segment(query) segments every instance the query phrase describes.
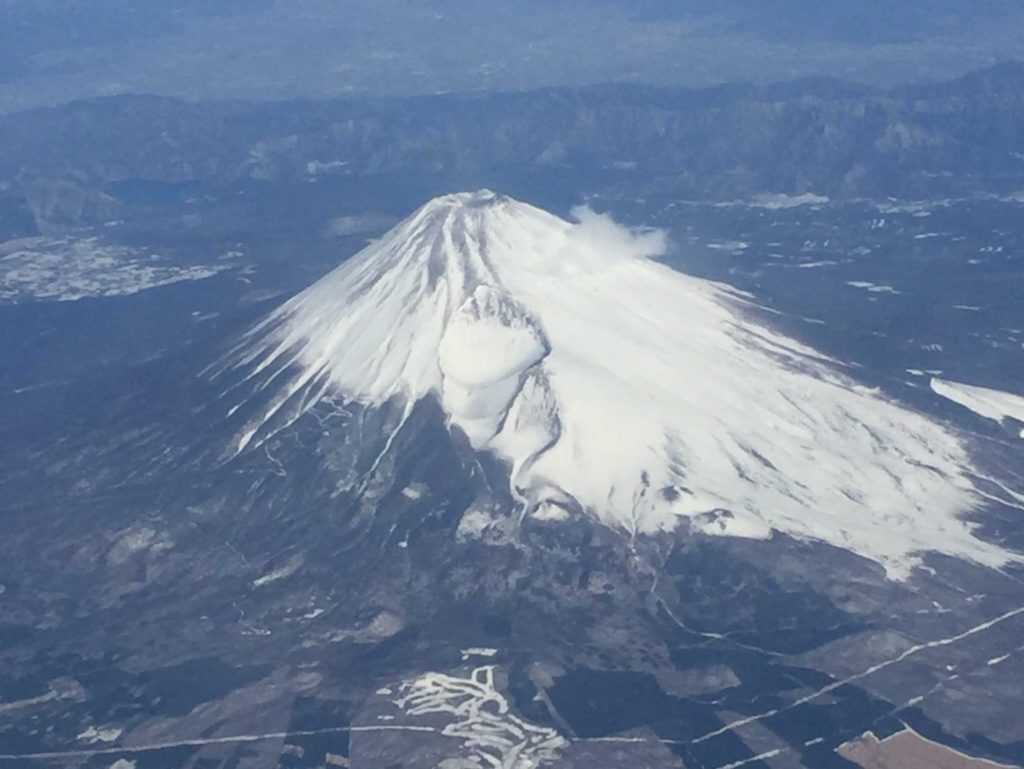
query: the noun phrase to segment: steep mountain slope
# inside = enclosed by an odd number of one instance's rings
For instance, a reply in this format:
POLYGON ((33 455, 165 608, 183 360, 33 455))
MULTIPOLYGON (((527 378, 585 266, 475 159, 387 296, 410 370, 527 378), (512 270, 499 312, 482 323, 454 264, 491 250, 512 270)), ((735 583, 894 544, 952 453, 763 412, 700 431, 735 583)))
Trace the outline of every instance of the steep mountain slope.
POLYGON ((423 397, 439 399, 453 431, 463 433, 474 448, 506 459, 520 514, 554 521, 583 514, 636 537, 682 524, 704 534, 767 538, 773 530, 842 547, 879 562, 893 577, 906 577, 922 551, 934 551, 997 567, 1013 556, 972 536, 971 526, 957 517, 975 506, 970 458, 961 443, 941 426, 858 385, 840 372, 837 363, 749 318, 749 298, 725 286, 682 275, 650 259, 667 246, 660 232, 632 233, 604 217, 582 210, 576 225, 489 191, 445 196, 430 202, 375 243, 276 311, 250 334, 232 362, 268 400, 237 438, 237 453, 257 447, 326 396, 339 395, 371 407, 397 403, 406 417, 423 397))

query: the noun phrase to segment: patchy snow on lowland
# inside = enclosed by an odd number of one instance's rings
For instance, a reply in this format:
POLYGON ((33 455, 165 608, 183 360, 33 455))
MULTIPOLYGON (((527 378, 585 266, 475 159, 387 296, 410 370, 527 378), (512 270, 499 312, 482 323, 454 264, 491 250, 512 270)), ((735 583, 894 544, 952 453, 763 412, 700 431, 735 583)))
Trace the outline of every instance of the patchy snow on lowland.
POLYGON ((900 292, 888 285, 880 285, 872 283, 868 281, 856 280, 851 281, 846 281, 846 285, 856 288, 864 289, 872 293, 878 293, 899 294, 900 292))
POLYGON ((766 193, 755 196, 751 203, 752 207, 764 208, 771 210, 781 210, 806 206, 820 206, 830 203, 830 198, 812 193, 806 193, 798 195, 789 195, 780 193, 774 194, 766 193))
POLYGON ((397 401, 407 410, 425 396, 440 400, 453 431, 463 432, 476 449, 505 457, 523 513, 553 520, 583 513, 633 536, 676 527, 685 518, 696 531, 722 536, 769 537, 772 530, 845 548, 880 562, 893 577, 906 577, 922 551, 936 551, 994 566, 1013 556, 972 536, 972 526, 958 517, 979 503, 972 489, 969 455, 958 439, 939 424, 847 379, 835 362, 751 318, 749 297, 724 285, 681 274, 652 259, 667 248, 663 233, 629 231, 606 216, 579 209, 575 224, 508 198, 485 191, 439 197, 282 307, 250 334, 236 363, 267 387, 281 388, 271 406, 247 426, 237 443, 239 451, 263 441, 286 412, 301 411, 329 391, 374 406, 397 401))
POLYGON ((484 657, 488 658, 496 656, 498 652, 498 650, 494 648, 484 647, 470 647, 462 650, 460 652, 463 662, 473 657, 484 657))
POLYGON ((33 238, 0 243, 0 304, 25 300, 74 301, 85 298, 128 295, 167 284, 208 278, 231 266, 227 260, 232 254, 212 265, 177 265, 142 248, 133 248, 104 241, 97 237, 33 238))
POLYGON ((77 739, 87 741, 91 743, 104 742, 112 742, 118 739, 122 733, 121 728, 111 727, 101 727, 91 726, 77 735, 77 739))
POLYGON ((569 745, 553 728, 529 722, 515 715, 508 700, 496 683, 496 665, 477 667, 467 677, 430 672, 403 684, 393 704, 408 718, 425 716, 448 720, 441 732, 445 736, 458 739, 464 751, 464 761, 443 762, 438 766, 491 767, 506 769, 538 769, 548 765, 558 766, 559 753, 569 745))
MULTIPOLYGON (((1008 417, 1024 423, 1024 397, 998 390, 954 382, 933 377, 930 388, 939 395, 960 405, 985 418, 1000 422, 1008 417)), ((1020 437, 1024 439, 1024 428, 1020 433, 1020 437)))
POLYGON ((810 193, 791 195, 783 193, 760 193, 747 200, 738 200, 719 202, 712 205, 717 208, 743 207, 773 210, 783 210, 804 207, 804 206, 817 207, 826 205, 831 201, 828 197, 810 193))

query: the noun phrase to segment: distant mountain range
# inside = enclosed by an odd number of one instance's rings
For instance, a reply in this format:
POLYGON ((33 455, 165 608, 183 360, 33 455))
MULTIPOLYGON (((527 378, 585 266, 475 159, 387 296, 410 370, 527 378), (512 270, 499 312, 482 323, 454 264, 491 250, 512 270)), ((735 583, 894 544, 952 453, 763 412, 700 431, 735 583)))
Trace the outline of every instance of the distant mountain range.
POLYGON ((634 189, 689 198, 727 199, 767 192, 854 197, 944 197, 1024 190, 1024 63, 1003 64, 950 82, 877 90, 830 80, 799 81, 775 86, 734 85, 702 90, 667 89, 624 85, 507 93, 452 94, 404 99, 261 103, 192 103, 150 96, 108 97, 0 117, 0 211, 33 210, 61 205, 56 196, 81 215, 107 216, 103 200, 89 193, 119 180, 230 183, 246 178, 282 181, 337 174, 360 178, 394 173, 456 176, 474 183, 497 171, 585 178, 598 173, 606 183, 620 178, 634 189))

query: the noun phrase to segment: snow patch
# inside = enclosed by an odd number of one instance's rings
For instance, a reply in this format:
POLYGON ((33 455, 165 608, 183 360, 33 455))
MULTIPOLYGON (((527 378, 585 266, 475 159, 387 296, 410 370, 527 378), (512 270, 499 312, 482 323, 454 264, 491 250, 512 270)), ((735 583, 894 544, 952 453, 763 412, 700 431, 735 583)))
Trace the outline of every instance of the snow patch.
POLYGON ((77 739, 87 741, 91 743, 108 743, 116 741, 121 735, 123 730, 115 727, 101 727, 91 726, 77 735, 77 739))
POLYGON ((415 501, 421 499, 425 493, 425 489, 422 484, 417 483, 408 486, 402 489, 402 495, 408 499, 415 501))
POLYGON ((498 652, 498 650, 494 648, 480 647, 470 647, 460 651, 462 661, 466 661, 473 657, 479 657, 490 658, 496 656, 498 652))
POLYGON ((301 558, 295 557, 280 567, 269 572, 252 581, 252 586, 256 588, 287 578, 296 572, 303 563, 301 558))
POLYGON ((872 293, 883 293, 897 294, 901 293, 889 285, 878 285, 868 281, 858 280, 853 281, 847 281, 846 284, 851 287, 864 289, 872 293))
POLYGON ((456 530, 456 539, 460 542, 466 542, 472 540, 479 540, 492 544, 499 544, 510 541, 514 532, 515 520, 509 516, 505 516, 486 510, 473 508, 467 511, 463 516, 456 530))
POLYGON ((811 193, 806 193, 798 195, 781 194, 761 194, 754 197, 751 203, 752 207, 774 210, 781 210, 804 206, 818 206, 827 204, 831 200, 827 197, 811 193))

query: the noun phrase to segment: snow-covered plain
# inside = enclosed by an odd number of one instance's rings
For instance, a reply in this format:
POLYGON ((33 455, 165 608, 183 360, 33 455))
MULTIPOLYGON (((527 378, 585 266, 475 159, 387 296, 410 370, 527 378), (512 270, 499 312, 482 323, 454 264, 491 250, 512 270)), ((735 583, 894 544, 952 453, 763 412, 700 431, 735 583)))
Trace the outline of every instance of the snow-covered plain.
POLYGON ((161 257, 145 250, 106 242, 96 237, 34 238, 0 244, 0 303, 26 300, 73 301, 91 297, 128 295, 159 286, 185 281, 206 279, 232 266, 226 258, 215 264, 182 266, 176 265, 161 257))
POLYGON ((511 486, 524 514, 553 519, 584 513, 634 536, 677 526, 684 519, 704 534, 766 538, 774 531, 833 544, 876 560, 896 579, 907 576, 923 551, 936 551, 994 566, 1016 557, 978 539, 959 516, 979 503, 971 482, 971 459, 961 442, 941 425, 858 385, 839 371, 839 364, 751 318, 749 297, 728 287, 679 273, 651 259, 667 248, 662 232, 633 232, 600 215, 581 209, 574 224, 512 199, 484 191, 445 196, 430 202, 376 242, 278 309, 246 339, 235 362, 263 387, 277 388, 273 403, 245 428, 237 450, 265 441, 286 414, 299 414, 324 394, 337 393, 373 406, 395 401, 409 412, 417 400, 434 395, 475 448, 503 456, 511 466, 511 486))
MULTIPOLYGON (((939 395, 960 405, 985 418, 999 422, 1009 417, 1024 423, 1024 397, 998 390, 959 383, 933 377, 930 385, 932 390, 939 395)), ((1024 439, 1024 428, 1020 433, 1020 437, 1024 439)))

